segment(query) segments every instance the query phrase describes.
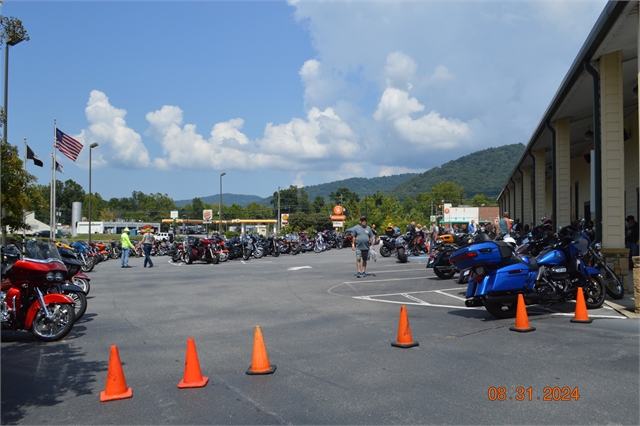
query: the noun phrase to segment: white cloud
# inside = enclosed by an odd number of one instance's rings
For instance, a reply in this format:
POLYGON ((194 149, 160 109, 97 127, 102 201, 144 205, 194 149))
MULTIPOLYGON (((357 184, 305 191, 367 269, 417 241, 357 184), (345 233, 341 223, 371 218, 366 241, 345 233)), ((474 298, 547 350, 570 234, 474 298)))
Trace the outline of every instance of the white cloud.
POLYGON ((92 153, 93 161, 92 166, 99 167, 108 165, 112 167, 147 168, 151 163, 148 151, 142 142, 141 136, 127 125, 125 120, 126 110, 117 108, 111 105, 107 96, 102 91, 92 90, 85 111, 86 117, 90 124, 88 128, 82 130, 77 139, 84 143, 86 148, 82 150, 80 161, 88 165, 89 145, 95 142, 99 143, 99 148, 95 148, 97 156, 92 153))
POLYGON ((303 176, 307 173, 303 172, 298 172, 292 184, 293 185, 297 186, 299 188, 304 187, 304 183, 303 176))
POLYGON ((452 81, 456 78, 454 76, 446 66, 442 65, 438 65, 432 75, 428 77, 428 84, 436 84, 452 81))
POLYGON ((331 107, 322 111, 314 107, 309 112, 307 116, 308 121, 296 118, 287 123, 278 125, 267 124, 264 133, 264 137, 259 143, 262 151, 273 155, 279 155, 294 159, 307 161, 329 159, 340 160, 354 156, 358 149, 357 137, 348 124, 344 123, 331 107))
POLYGON ((448 119, 441 117, 439 113, 433 111, 414 120, 410 115, 424 110, 424 106, 406 92, 395 88, 387 88, 381 98, 378 108, 374 114, 374 118, 379 121, 387 121, 392 122, 397 134, 404 140, 413 144, 431 148, 453 148, 470 139, 471 131, 468 125, 457 119, 448 119))
POLYGON ((389 87, 385 90, 378 105, 378 107, 373 116, 377 121, 386 120, 395 120, 407 116, 412 113, 419 112, 424 110, 424 106, 420 104, 416 98, 409 98, 408 92, 398 89, 389 87))
POLYGON ((384 74, 386 78, 386 86, 405 89, 409 88, 410 90, 417 69, 417 65, 411 57, 401 52, 393 52, 388 55, 384 69, 384 74))

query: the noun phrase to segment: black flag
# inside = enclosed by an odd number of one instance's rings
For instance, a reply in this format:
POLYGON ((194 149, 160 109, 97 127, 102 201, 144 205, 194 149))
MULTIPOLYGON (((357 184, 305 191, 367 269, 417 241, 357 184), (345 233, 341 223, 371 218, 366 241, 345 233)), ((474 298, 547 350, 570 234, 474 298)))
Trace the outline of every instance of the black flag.
POLYGON ((27 159, 32 159, 35 165, 41 167, 43 167, 43 163, 31 149, 27 144, 27 159))

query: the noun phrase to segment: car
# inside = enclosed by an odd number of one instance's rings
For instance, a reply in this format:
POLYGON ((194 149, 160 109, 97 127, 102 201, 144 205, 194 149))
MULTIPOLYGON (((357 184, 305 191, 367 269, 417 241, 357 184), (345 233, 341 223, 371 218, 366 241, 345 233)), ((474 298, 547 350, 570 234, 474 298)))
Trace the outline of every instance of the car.
MULTIPOLYGON (((51 238, 50 230, 41 230, 37 232, 32 235, 37 238, 51 238)), ((58 230, 56 232, 56 237, 63 237, 62 231, 58 230)))

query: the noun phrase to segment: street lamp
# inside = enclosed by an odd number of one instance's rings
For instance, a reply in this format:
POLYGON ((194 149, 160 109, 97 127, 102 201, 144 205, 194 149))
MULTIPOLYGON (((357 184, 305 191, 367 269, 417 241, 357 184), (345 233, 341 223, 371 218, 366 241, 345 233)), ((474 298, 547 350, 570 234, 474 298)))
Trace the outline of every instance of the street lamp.
POLYGON ((222 235, 222 231, 221 230, 222 226, 221 220, 222 222, 222 177, 226 175, 226 172, 224 172, 220 174, 220 186, 219 205, 219 234, 222 235))
MULTIPOLYGON (((3 143, 7 143, 8 102, 8 74, 9 46, 14 46, 28 38, 24 38, 19 32, 12 37, 6 37, 5 50, 5 59, 4 82, 4 102, 3 106, 4 110, 3 129, 3 143)), ((2 246, 6 245, 6 229, 2 226, 2 246)), ((4 216, 0 201, 0 217, 4 216)), ((1 172, 1 165, 0 170, 1 172)))
POLYGON ((91 210, 92 204, 92 149, 98 146, 99 144, 94 142, 90 145, 90 149, 89 151, 90 155, 89 168, 89 196, 88 219, 89 223, 88 230, 89 234, 88 239, 89 244, 91 244, 91 234, 92 208, 91 210))

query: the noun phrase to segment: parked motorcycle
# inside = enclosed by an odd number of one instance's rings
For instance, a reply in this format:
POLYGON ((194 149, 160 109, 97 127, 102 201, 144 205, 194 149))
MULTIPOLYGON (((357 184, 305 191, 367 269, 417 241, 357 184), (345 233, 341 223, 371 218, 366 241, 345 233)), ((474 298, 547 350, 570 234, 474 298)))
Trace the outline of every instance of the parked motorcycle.
POLYGON ((526 304, 544 303, 549 304, 575 299, 578 286, 583 288, 587 308, 592 309, 602 306, 606 292, 603 278, 598 269, 586 265, 582 257, 587 253, 590 242, 587 236, 574 228, 565 227, 556 235, 551 246, 545 249, 536 258, 525 255, 515 256, 512 246, 503 241, 493 241, 473 243, 463 247, 451 254, 450 262, 460 270, 473 268, 475 276, 468 284, 465 306, 483 306, 491 315, 502 319, 515 317, 518 294, 522 294, 526 304))
POLYGON ((380 255, 384 257, 389 257, 395 252, 396 248, 395 242, 395 238, 388 236, 381 236, 380 238, 381 244, 379 251, 380 255))
POLYGON ((48 288, 46 293, 58 293, 67 295, 74 302, 75 320, 76 322, 83 316, 87 308, 87 301, 86 296, 82 288, 72 282, 72 278, 81 269, 81 263, 72 255, 63 257, 60 252, 64 250, 69 251, 68 249, 61 248, 57 248, 55 244, 51 242, 39 241, 32 240, 27 242, 25 246, 25 258, 41 260, 56 259, 62 261, 66 268, 66 273, 62 282, 56 282, 56 285, 48 288))
POLYGON ((188 237, 184 244, 183 261, 187 264, 191 264, 195 261, 205 261, 206 263, 219 264, 219 258, 218 253, 214 252, 212 245, 213 241, 207 238, 201 239, 193 237, 188 237))
POLYGON ((408 259, 408 244, 406 240, 408 238, 407 234, 403 234, 398 236, 395 240, 395 246, 396 256, 400 263, 407 263, 408 259))
POLYGON ((67 271, 61 260, 56 258, 41 260, 22 258, 20 251, 10 245, 2 251, 2 282, 0 292, 0 320, 2 329, 23 330, 28 330, 38 339, 44 341, 56 341, 65 337, 72 329, 75 319, 74 303, 67 295, 56 293, 47 293, 51 288, 62 282, 67 271))
POLYGON ((622 299, 624 296, 624 288, 620 279, 610 267, 605 263, 600 251, 602 247, 598 242, 595 247, 589 246, 589 253, 585 260, 588 265, 594 267, 600 271, 603 277, 605 284, 606 293, 614 299, 622 299))
POLYGON ((72 247, 75 252, 78 259, 81 263, 81 268, 83 272, 90 272, 94 269, 96 261, 95 260, 95 254, 91 253, 88 246, 84 243, 78 241, 73 243, 72 247))

